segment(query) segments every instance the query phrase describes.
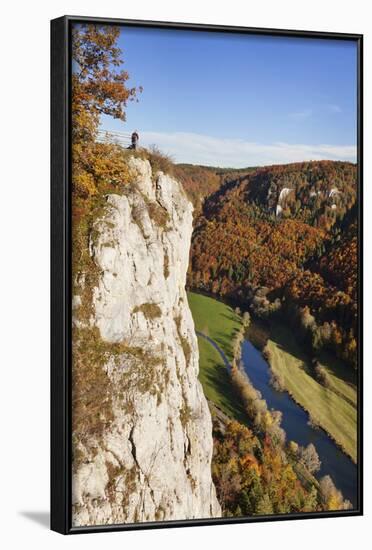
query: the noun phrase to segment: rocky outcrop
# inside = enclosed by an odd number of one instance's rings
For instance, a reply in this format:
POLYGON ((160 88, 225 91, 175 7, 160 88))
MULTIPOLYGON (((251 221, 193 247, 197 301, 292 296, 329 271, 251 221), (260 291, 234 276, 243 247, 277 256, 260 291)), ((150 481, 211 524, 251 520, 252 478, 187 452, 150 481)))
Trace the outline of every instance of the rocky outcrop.
POLYGON ((211 476, 212 440, 212 427, 209 409, 198 379, 198 346, 185 288, 192 227, 192 207, 178 181, 160 172, 153 176, 149 162, 133 158, 130 162, 132 178, 121 195, 109 194, 103 212, 95 222, 90 239, 90 252, 99 273, 92 295, 92 311, 89 326, 97 330, 106 350, 102 367, 110 383, 112 417, 103 431, 90 437, 89 442, 76 440, 75 445, 80 458, 73 475, 73 525, 94 525, 213 517, 221 514, 211 476))
POLYGON ((280 192, 279 194, 277 203, 276 208, 276 216, 280 216, 283 210, 283 207, 285 203, 286 198, 292 193, 293 189, 285 187, 283 187, 280 192))

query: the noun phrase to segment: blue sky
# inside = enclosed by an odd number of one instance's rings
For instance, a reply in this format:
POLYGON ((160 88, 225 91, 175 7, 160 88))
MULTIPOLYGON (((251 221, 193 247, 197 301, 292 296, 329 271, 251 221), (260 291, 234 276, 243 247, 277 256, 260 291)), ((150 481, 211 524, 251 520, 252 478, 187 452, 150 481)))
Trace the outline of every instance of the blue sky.
POLYGON ((104 116, 101 128, 126 132, 138 129, 142 145, 155 144, 174 157, 175 161, 224 166, 246 166, 326 158, 356 161, 356 82, 357 50, 354 42, 198 32, 133 28, 123 27, 118 44, 123 51, 124 67, 130 74, 129 85, 142 85, 144 89, 137 103, 128 104, 126 123, 104 116))

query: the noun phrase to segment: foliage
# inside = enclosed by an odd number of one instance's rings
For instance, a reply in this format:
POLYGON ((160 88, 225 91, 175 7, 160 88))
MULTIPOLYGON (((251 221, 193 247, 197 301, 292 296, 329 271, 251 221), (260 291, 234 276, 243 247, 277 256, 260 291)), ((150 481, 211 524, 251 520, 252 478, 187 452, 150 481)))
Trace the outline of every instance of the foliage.
POLYGON ((198 212, 201 210, 205 198, 217 190, 221 183, 221 179, 215 169, 187 164, 178 164, 174 166, 173 173, 176 178, 182 183, 184 190, 198 212))
POLYGON ((346 162, 322 161, 315 161, 263 167, 238 175, 232 174, 224 177, 224 184, 216 194, 210 198, 208 210, 222 217, 227 203, 233 204, 239 209, 239 205, 250 204, 255 204, 266 213, 276 215, 279 202, 282 208, 281 216, 285 218, 297 219, 313 226, 329 230, 337 220, 341 220, 347 211, 352 208, 356 200, 356 166, 346 162), (284 199, 281 195, 283 189, 289 190, 284 199), (331 208, 335 204, 337 208, 331 208))
POLYGON ((332 381, 332 385, 325 385, 319 382, 313 372, 313 367, 309 358, 291 331, 281 323, 272 323, 269 338, 265 349, 269 352, 267 356, 271 369, 275 375, 281 378, 283 386, 302 407, 309 412, 314 422, 322 427, 355 462, 357 454, 357 412, 355 406, 349 397, 349 392, 353 393, 356 399, 356 392, 355 385, 351 386, 350 382, 352 378, 348 374, 351 370, 344 365, 334 370, 329 356, 327 364, 327 375, 332 381))
MULTIPOLYGON (((312 511, 326 509, 327 503, 321 504, 316 481, 310 473, 317 470, 316 450, 310 445, 307 449, 300 449, 296 442, 290 442, 285 448, 285 434, 280 425, 281 415, 276 411, 269 411, 266 403, 244 375, 237 367, 233 367, 229 372, 213 346, 204 337, 198 337, 200 358, 200 376, 206 396, 233 420, 221 432, 220 423, 214 418, 214 452, 212 464, 213 477, 224 515, 231 516, 312 511), (301 477, 297 472, 301 467, 301 477)), ((188 297, 197 329, 208 335, 227 351, 227 342, 232 342, 240 332, 234 328, 233 318, 239 319, 242 327, 243 321, 232 308, 211 298, 189 292, 188 297)), ((233 358, 234 350, 230 346, 229 356, 233 358)), ((247 325, 249 322, 248 316, 244 317, 247 325)), ((343 507, 343 501, 338 504, 343 507)))
POLYGON ((286 435, 284 431, 280 426, 281 420, 281 413, 278 411, 269 411, 266 402, 262 397, 259 391, 254 388, 244 371, 234 366, 230 372, 232 383, 238 395, 251 422, 257 431, 271 442, 273 446, 284 445, 286 435))
POLYGON ((212 462, 212 475, 224 516, 243 516, 336 510, 342 510, 351 508, 350 502, 344 500, 341 492, 337 490, 330 476, 323 477, 318 485, 310 470, 318 467, 317 456, 309 445, 306 457, 311 457, 309 470, 304 462, 298 462, 299 446, 294 442, 290 442, 287 448, 281 443, 274 443, 270 437, 261 438, 251 429, 236 421, 229 422, 222 430, 219 423, 214 419, 214 452, 212 462))
POLYGON ((112 404, 112 384, 103 366, 107 350, 97 331, 86 329, 74 329, 73 336, 73 360, 72 411, 72 430, 75 443, 74 448, 77 449, 77 443, 81 442, 86 446, 94 438, 100 438, 105 429, 109 426, 113 419, 112 404))
POLYGON ((173 175, 175 167, 171 156, 166 154, 159 149, 156 145, 154 145, 146 149, 146 157, 149 161, 151 165, 153 174, 156 175, 156 173, 160 171, 169 175, 173 175))
POLYGON ((231 174, 222 178, 224 182, 216 192, 205 199, 202 212, 197 219, 193 236, 188 281, 190 287, 239 301, 249 307, 255 315, 266 319, 280 314, 290 320, 293 314, 291 306, 306 307, 314 319, 307 344, 317 353, 322 347, 332 350, 350 364, 356 367, 357 352, 357 314, 356 291, 357 264, 356 183, 356 166, 349 163, 322 161, 261 168, 242 174, 231 174), (276 206, 280 202, 282 209, 280 216, 276 215, 276 206), (280 198, 283 190, 290 190, 284 199, 280 198))
POLYGON ((321 466, 321 462, 318 455, 314 444, 310 443, 306 448, 300 448, 299 453, 300 462, 305 466, 310 473, 318 472, 321 466))
POLYGON ((125 164, 119 148, 109 144, 100 144, 95 141, 101 115, 105 114, 124 121, 125 117, 125 108, 128 102, 134 100, 141 88, 128 88, 126 84, 129 78, 128 73, 121 69, 122 64, 121 51, 117 46, 117 39, 120 32, 119 28, 112 26, 103 26, 92 24, 75 25, 72 32, 72 57, 73 61, 71 105, 72 115, 72 168, 73 190, 78 196, 85 197, 95 194, 98 186, 102 180, 107 183, 122 181, 127 174, 125 164))
POLYGON ((317 502, 316 493, 314 499, 314 486, 308 490, 302 484, 282 448, 273 447, 269 439, 265 439, 262 443, 252 430, 236 422, 231 422, 226 426, 223 436, 216 430, 214 434, 215 439, 212 472, 219 500, 222 504, 224 516, 245 516, 276 513, 280 514, 303 511, 314 511, 320 509, 317 502))
POLYGON ((156 202, 147 201, 147 207, 148 213, 150 218, 156 225, 164 230, 166 230, 168 223, 170 219, 169 215, 166 209, 156 202))
POLYGON ((153 303, 145 303, 143 304, 135 307, 132 312, 133 314, 135 313, 142 312, 146 318, 146 319, 151 320, 153 320, 160 317, 161 315, 161 310, 159 306, 157 304, 153 303))
POLYGON ((326 474, 320 481, 320 490, 321 500, 323 507, 327 510, 346 510, 352 508, 351 504, 348 500, 344 501, 343 497, 341 492, 337 490, 330 476, 326 474))

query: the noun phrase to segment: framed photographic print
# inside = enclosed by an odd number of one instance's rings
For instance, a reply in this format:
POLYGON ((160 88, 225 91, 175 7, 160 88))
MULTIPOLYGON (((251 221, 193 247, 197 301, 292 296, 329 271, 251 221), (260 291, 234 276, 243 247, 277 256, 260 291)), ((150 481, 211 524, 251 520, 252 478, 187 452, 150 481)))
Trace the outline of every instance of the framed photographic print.
POLYGON ((52 20, 52 216, 51 507, 52 529, 65 534, 128 529, 358 515, 362 514, 362 36, 358 35, 74 17, 52 20))

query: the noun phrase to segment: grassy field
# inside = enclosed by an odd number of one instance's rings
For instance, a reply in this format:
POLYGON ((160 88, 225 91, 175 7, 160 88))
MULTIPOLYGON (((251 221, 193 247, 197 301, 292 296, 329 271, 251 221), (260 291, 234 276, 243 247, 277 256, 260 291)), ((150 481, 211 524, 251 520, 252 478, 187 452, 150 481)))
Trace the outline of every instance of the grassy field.
MULTIPOLYGON (((227 370, 219 353, 206 339, 198 337, 200 360, 200 366, 199 378, 202 384, 206 397, 221 409, 227 415, 240 421, 244 421, 245 414, 232 386, 227 370)), ((189 292, 188 299, 196 329, 205 334, 215 341, 224 352, 231 362, 233 356, 232 347, 232 341, 242 324, 241 318, 228 306, 211 298, 189 292)))
POLYGON ((308 366, 307 359, 289 330, 282 326, 277 325, 272 328, 267 346, 270 356, 270 362, 273 372, 277 374, 283 379, 285 387, 297 402, 310 413, 315 422, 328 432, 353 460, 356 461, 356 453, 357 413, 354 405, 356 401, 356 391, 351 374, 345 365, 326 356, 322 357, 322 364, 326 369, 330 382, 330 386, 326 388, 314 379, 308 366))
POLYGON ((229 360, 232 361, 233 357, 232 342, 235 335, 240 329, 242 325, 242 319, 234 311, 231 307, 212 298, 200 295, 189 291, 188 296, 189 303, 196 329, 213 339, 224 352, 229 360))
POLYGON ((349 368, 341 361, 327 353, 323 352, 320 357, 320 364, 326 369, 329 386, 334 392, 347 401, 355 407, 357 406, 356 375, 355 370, 349 368))
POLYGON ((201 337, 198 337, 200 360, 200 367, 199 378, 202 384, 205 396, 222 410, 226 414, 230 417, 243 422, 246 420, 246 416, 232 386, 228 372, 219 354, 211 344, 201 337))

